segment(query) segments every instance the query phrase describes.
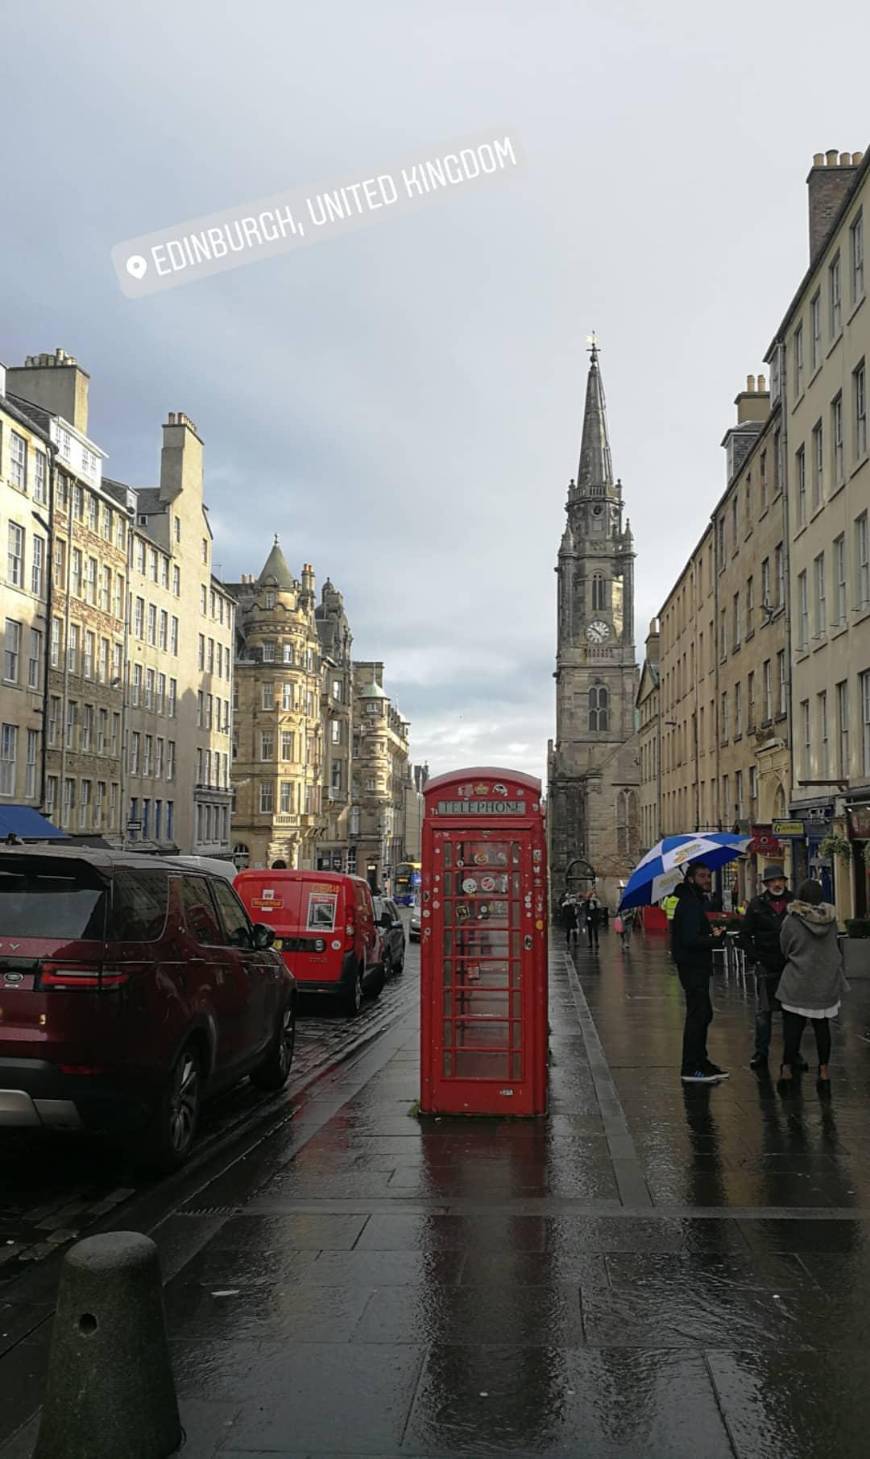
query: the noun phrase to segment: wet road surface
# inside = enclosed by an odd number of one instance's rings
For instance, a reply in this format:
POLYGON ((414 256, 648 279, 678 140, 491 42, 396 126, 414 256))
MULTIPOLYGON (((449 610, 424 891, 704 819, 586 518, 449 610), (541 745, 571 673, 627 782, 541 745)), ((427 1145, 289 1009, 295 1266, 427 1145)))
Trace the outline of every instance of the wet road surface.
MULTIPOLYGON (((421 1120, 413 1113, 418 1091, 417 1020, 410 967, 396 1009, 377 1037, 321 1078, 235 1158, 205 1160, 197 1180, 136 1229, 149 1229, 161 1248, 175 1370, 192 1459, 358 1455, 477 1459, 481 1456, 591 1456, 595 1459, 821 1459, 865 1456, 870 1429, 870 1047, 859 1037, 870 1020, 870 981, 856 980, 834 1034, 833 1096, 821 1100, 811 1076, 787 1096, 751 1072, 752 980, 718 977, 710 1055, 733 1073, 720 1087, 685 1088, 679 1081, 681 991, 660 942, 636 938, 628 954, 606 935, 597 956, 580 950, 575 970, 555 936, 551 964, 551 1108, 539 1122, 421 1120)), ((27 1417, 40 1391, 47 1325, 30 1332, 34 1306, 10 1300, 0 1331, 26 1325, 0 1362, 0 1394, 16 1394, 2 1433, 27 1417)), ((2 1459, 30 1455, 33 1423, 0 1449, 2 1459)))

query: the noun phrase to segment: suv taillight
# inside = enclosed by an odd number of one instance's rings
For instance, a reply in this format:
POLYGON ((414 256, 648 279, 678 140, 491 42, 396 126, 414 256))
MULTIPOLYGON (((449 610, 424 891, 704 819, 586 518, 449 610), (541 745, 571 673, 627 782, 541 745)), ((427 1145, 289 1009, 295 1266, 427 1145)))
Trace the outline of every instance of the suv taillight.
POLYGON ((125 971, 113 968, 88 967, 78 968, 44 962, 40 972, 40 985, 44 988, 57 988, 83 990, 109 990, 117 988, 128 982, 129 974, 125 971))

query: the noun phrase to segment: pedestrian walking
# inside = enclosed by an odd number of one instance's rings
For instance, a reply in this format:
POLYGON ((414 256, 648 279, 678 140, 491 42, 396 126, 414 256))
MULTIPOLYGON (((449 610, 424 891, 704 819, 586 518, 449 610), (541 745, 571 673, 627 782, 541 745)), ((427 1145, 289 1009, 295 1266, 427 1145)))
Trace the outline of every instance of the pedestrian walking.
POLYGON ((711 926, 706 914, 706 899, 709 894, 712 878, 710 869, 701 862, 690 864, 683 882, 676 890, 677 902, 671 926, 672 954, 686 999, 686 1011, 683 1040, 681 1076, 684 1083, 715 1083, 730 1076, 710 1060, 707 1051, 707 1032, 713 1016, 709 987, 712 970, 712 953, 715 940, 722 935, 722 928, 711 926))
POLYGON ((566 945, 570 947, 572 941, 576 941, 578 933, 578 909, 575 899, 567 898, 562 905, 562 918, 566 933, 566 945))
POLYGON ((601 905, 594 893, 590 893, 585 902, 585 923, 589 948, 599 949, 599 929, 601 914, 601 905))
POLYGON ((841 997, 848 989, 838 937, 835 908, 823 901, 823 888, 817 880, 807 880, 800 885, 783 922, 780 939, 785 965, 775 993, 783 1010, 784 1051, 780 1074, 780 1089, 788 1088, 802 1068, 800 1044, 808 1020, 812 1023, 819 1060, 817 1086, 821 1094, 830 1093, 830 1069, 831 1036, 829 1020, 839 1012, 841 997))
POLYGON ((636 913, 634 908, 618 913, 614 920, 614 930, 620 937, 622 949, 627 950, 630 942, 636 913))
POLYGON ((756 965, 755 1045, 749 1066, 754 1070, 765 1070, 768 1064, 774 1010, 780 1006, 776 1001, 776 989, 786 961, 780 945, 781 928, 793 896, 788 889, 783 866, 771 863, 765 870, 762 877, 765 891, 750 902, 741 931, 743 948, 756 965))

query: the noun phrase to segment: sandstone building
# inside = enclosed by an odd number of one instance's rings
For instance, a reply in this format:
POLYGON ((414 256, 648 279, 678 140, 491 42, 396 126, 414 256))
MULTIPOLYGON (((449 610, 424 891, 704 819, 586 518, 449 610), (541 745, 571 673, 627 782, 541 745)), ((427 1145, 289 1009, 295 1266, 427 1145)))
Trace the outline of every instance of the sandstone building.
POLYGON ((356 662, 353 667, 354 701, 353 732, 353 794, 350 835, 351 869, 367 879, 373 887, 383 888, 389 885, 398 865, 404 858, 405 793, 409 747, 409 725, 389 699, 383 687, 384 664, 380 662, 356 662))
POLYGON ((231 714, 235 603, 212 573, 212 534, 203 495, 203 445, 192 421, 182 412, 170 412, 163 431, 159 487, 134 490, 115 481, 109 487, 130 512, 128 555, 129 592, 126 649, 126 753, 124 787, 128 839, 134 844, 169 850, 176 846, 207 856, 225 858, 230 854, 230 776, 231 714))
POLYGON ((804 834, 794 846, 798 871, 819 875, 842 917, 870 913, 870 868, 864 854, 870 843, 870 459, 867 416, 867 364, 870 359, 870 319, 865 270, 865 208, 870 208, 870 155, 831 152, 816 155, 808 177, 810 261, 767 351, 771 372, 771 404, 788 477, 789 551, 787 645, 792 662, 791 701, 794 738, 790 814, 804 825, 804 834), (831 831, 851 841, 851 858, 829 855, 824 848, 831 831))
POLYGON ((344 871, 348 869, 350 819, 353 686, 352 637, 341 594, 328 579, 323 586, 320 603, 315 610, 315 621, 320 643, 322 676, 321 685, 322 735, 324 750, 323 779, 323 824, 316 855, 316 867, 344 871))
POLYGON ((299 580, 292 575, 277 537, 258 578, 248 577, 227 587, 237 602, 237 630, 233 754, 232 772, 235 797, 232 825, 234 859, 239 866, 315 867, 322 823, 324 743, 322 704, 321 644, 315 614, 315 575, 309 563, 303 566, 299 580))
POLYGON ((31 550, 30 586, 40 575, 43 601, 39 646, 45 653, 43 672, 48 674, 44 703, 44 762, 38 785, 30 775, 26 787, 53 822, 73 834, 120 834, 123 818, 122 772, 124 691, 123 684, 128 535, 127 512, 119 511, 102 475, 105 454, 88 436, 89 377, 74 358, 60 351, 28 358, 23 366, 6 370, 6 387, 19 408, 51 441, 47 488, 34 458, 31 507, 21 531, 31 550), (51 544, 51 583, 48 579, 48 544, 51 544))
POLYGON ((42 734, 45 691, 45 651, 49 622, 50 572, 50 536, 49 511, 51 464, 54 447, 48 422, 38 423, 24 406, 7 397, 7 371, 0 364, 0 540, 4 550, 0 563, 0 625, 3 631, 3 662, 0 677, 0 804, 24 804, 36 809, 43 804, 45 771, 42 734))
POLYGON ((30 660, 43 647, 44 716, 32 695, 3 700, 3 744, 16 750, 16 795, 44 811, 67 832, 148 848, 229 856, 229 764, 232 685, 233 602, 212 576, 210 528, 203 498, 202 442, 189 418, 172 412, 165 425, 159 487, 135 489, 104 474, 105 453, 88 437, 89 376, 61 349, 5 371, 5 386, 17 424, 8 444, 18 505, 8 521, 9 573, 29 585, 31 598, 40 605, 24 647, 15 650, 16 630, 9 635, 9 654, 28 654, 29 685, 40 679, 30 660), (19 442, 26 420, 35 434, 24 456, 19 442), (45 758, 34 775, 32 754, 45 758))

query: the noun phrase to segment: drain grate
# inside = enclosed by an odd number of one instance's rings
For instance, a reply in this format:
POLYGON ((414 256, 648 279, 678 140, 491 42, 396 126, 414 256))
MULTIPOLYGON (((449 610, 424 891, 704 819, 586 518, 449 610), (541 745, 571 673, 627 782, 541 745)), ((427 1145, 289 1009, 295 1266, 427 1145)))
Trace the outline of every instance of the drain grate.
POLYGON ((244 1209, 236 1206, 205 1206, 194 1208, 185 1208, 176 1213, 179 1215, 188 1217, 229 1216, 242 1214, 244 1209))

